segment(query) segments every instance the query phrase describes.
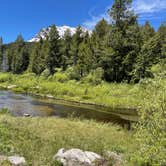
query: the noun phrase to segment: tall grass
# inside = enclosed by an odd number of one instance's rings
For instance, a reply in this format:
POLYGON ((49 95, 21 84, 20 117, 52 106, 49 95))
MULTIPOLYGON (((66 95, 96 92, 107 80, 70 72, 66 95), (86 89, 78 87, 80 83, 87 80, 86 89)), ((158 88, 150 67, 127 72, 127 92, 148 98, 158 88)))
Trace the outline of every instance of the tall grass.
POLYGON ((25 157, 28 163, 28 165, 39 166, 43 165, 47 166, 56 165, 53 161, 53 157, 57 152, 60 148, 64 148, 68 149, 73 148, 78 148, 91 151, 98 153, 102 155, 106 150, 114 151, 118 153, 122 153, 127 158, 132 150, 134 144, 131 136, 129 132, 125 131, 119 127, 108 124, 97 123, 92 121, 85 121, 65 119, 47 118, 17 118, 11 117, 7 115, 0 115, 0 149, 1 153, 11 155, 17 154, 21 155, 25 157))
POLYGON ((136 131, 134 138, 139 148, 134 154, 134 161, 136 161, 137 165, 144 166, 162 166, 166 165, 166 155, 165 157, 166 151, 166 84, 165 79, 161 79, 160 76, 158 79, 152 80, 148 80, 152 82, 146 86, 146 97, 142 103, 142 108, 140 111, 140 120, 135 129, 136 131))

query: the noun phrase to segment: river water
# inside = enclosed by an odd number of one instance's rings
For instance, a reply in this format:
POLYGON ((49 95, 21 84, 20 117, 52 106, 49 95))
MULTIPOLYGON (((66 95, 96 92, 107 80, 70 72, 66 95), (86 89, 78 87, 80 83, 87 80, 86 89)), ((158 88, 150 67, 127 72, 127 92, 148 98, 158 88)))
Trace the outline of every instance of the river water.
POLYGON ((132 113, 131 115, 127 113, 127 114, 118 113, 117 114, 115 110, 111 112, 105 112, 100 108, 95 107, 93 108, 89 107, 88 105, 82 106, 67 104, 62 103, 58 101, 51 99, 43 99, 23 94, 18 94, 8 91, 0 91, 0 109, 4 108, 8 108, 12 115, 17 116, 23 116, 27 114, 31 116, 38 116, 42 117, 55 116, 60 118, 77 117, 84 119, 92 119, 97 121, 108 122, 112 122, 112 123, 124 125, 137 120, 137 115, 132 113))

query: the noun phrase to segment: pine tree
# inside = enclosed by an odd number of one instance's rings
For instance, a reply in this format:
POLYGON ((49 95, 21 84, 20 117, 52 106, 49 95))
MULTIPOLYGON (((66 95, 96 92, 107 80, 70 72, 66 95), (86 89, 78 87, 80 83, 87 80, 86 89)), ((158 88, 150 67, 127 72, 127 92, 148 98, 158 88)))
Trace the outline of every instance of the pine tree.
POLYGON ((108 66, 107 72, 107 76, 105 79, 109 81, 115 81, 120 82, 124 80, 130 81, 132 76, 131 76, 134 64, 136 61, 141 44, 140 45, 141 39, 140 30, 137 21, 137 17, 130 8, 132 1, 130 0, 115 0, 115 1, 111 10, 109 10, 110 16, 111 16, 113 20, 113 24, 107 40, 107 47, 110 47, 111 49, 108 48, 106 52, 111 52, 110 57, 106 57, 110 60, 108 61, 115 62, 110 65, 110 70, 108 66), (108 73, 108 70, 113 72, 108 73))
POLYGON ((163 52, 162 52, 164 37, 162 41, 162 35, 161 37, 159 33, 156 34, 143 45, 141 49, 140 54, 137 59, 136 67, 135 71, 135 75, 134 75, 137 81, 143 78, 147 77, 151 77, 153 76, 150 70, 150 69, 153 65, 158 63, 164 59, 164 57, 163 52))
POLYGON ((78 72, 79 70, 80 77, 82 77, 89 73, 89 72, 91 68, 92 62, 92 54, 91 50, 89 46, 89 35, 86 33, 84 37, 84 38, 83 42, 79 45, 78 54, 78 58, 77 65, 76 65, 78 72))
POLYGON ((83 40, 83 34, 82 36, 83 32, 81 26, 78 26, 76 32, 73 36, 72 38, 71 49, 70 53, 71 55, 72 64, 75 66, 77 65, 78 56, 79 46, 83 40))
POLYGON ((161 48, 162 46, 161 51, 162 49, 161 57, 159 58, 164 59, 166 58, 166 22, 165 22, 163 23, 162 23, 158 30, 157 34, 158 34, 160 39, 159 39, 161 43, 161 48))
POLYGON ((34 47, 31 53, 30 58, 29 71, 36 73, 38 75, 39 75, 45 70, 46 66, 46 56, 48 53, 48 45, 47 43, 46 45, 47 41, 43 41, 43 39, 39 39, 41 40, 37 43, 35 43, 34 47))
POLYGON ((113 20, 114 26, 115 24, 118 29, 119 27, 119 30, 125 30, 125 28, 132 24, 136 22, 136 20, 137 16, 135 15, 134 14, 132 10, 131 9, 132 0, 115 0, 113 5, 111 9, 110 8, 109 13, 110 15, 113 20))
POLYGON ((50 31, 48 41, 49 39, 49 50, 48 55, 46 60, 48 69, 49 69, 50 74, 54 74, 55 71, 54 70, 55 67, 61 67, 62 59, 62 57, 60 51, 60 45, 59 34, 57 29, 55 25, 52 25, 50 31))
POLYGON ((103 58, 105 53, 105 49, 107 46, 106 39, 109 34, 111 27, 105 19, 103 19, 97 23, 91 36, 89 44, 92 54, 93 63, 92 65, 92 69, 96 69, 96 68, 101 66, 101 62, 103 58))
POLYGON ((71 56, 71 42, 72 38, 71 31, 68 29, 67 29, 63 37, 61 47, 62 61, 62 66, 64 71, 66 69, 68 65, 72 65, 71 56))
POLYGON ((17 74, 21 73, 27 69, 29 62, 29 55, 27 50, 26 47, 24 40, 22 36, 23 35, 18 35, 18 36, 14 44, 12 49, 13 49, 11 57, 12 58, 11 63, 11 71, 12 69, 13 73, 17 73, 17 74))
POLYGON ((155 31, 153 27, 152 28, 150 24, 147 20, 145 24, 145 26, 144 24, 141 28, 141 34, 143 39, 143 43, 147 42, 147 41, 155 35, 155 31))
POLYGON ((110 29, 110 27, 107 21, 103 18, 103 19, 96 24, 94 31, 99 38, 102 39, 107 35, 110 29))
POLYGON ((2 70, 3 56, 3 40, 1 36, 0 38, 0 70, 2 70))

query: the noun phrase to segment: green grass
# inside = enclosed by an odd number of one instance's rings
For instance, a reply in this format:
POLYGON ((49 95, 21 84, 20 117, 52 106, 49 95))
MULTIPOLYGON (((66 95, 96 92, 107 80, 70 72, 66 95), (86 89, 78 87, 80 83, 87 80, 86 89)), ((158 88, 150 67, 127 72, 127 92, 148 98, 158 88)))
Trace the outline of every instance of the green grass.
POLYGON ((1 153, 5 154, 10 155, 18 154, 25 157, 29 165, 36 166, 45 166, 58 165, 53 162, 53 157, 57 152, 60 148, 64 148, 68 149, 73 148, 78 148, 91 151, 96 152, 102 155, 106 150, 114 151, 118 153, 122 153, 126 159, 132 152, 134 145, 131 134, 127 131, 125 131, 121 128, 117 126, 113 126, 110 124, 97 123, 93 121, 83 121, 71 119, 43 118, 15 118, 4 114, 0 116, 0 149, 1 153))
MULTIPOLYGON (((0 152, 4 154, 18 154, 25 157, 29 165, 36 166, 46 166, 59 165, 51 160, 55 154, 60 148, 64 148, 68 149, 73 148, 78 148, 91 151, 96 152, 102 155, 106 150, 114 151, 118 153, 122 153, 126 162, 124 166, 142 165, 140 166, 146 165, 144 162, 133 164, 133 154, 136 154, 137 161, 140 161, 140 157, 137 152, 139 152, 141 148, 147 147, 147 138, 144 138, 145 134, 141 132, 139 140, 135 137, 139 134, 138 130, 142 131, 141 124, 136 131, 132 132, 126 131, 120 127, 109 124, 98 123, 93 121, 70 119, 44 118, 16 118, 12 117, 4 110, 2 114, 0 114, 0 152), (141 139, 141 144, 138 143, 141 139)), ((140 115, 144 115, 148 109, 147 118, 151 116, 152 106, 154 101, 159 104, 165 103, 165 99, 161 101, 166 91, 166 81, 165 76, 158 76, 154 79, 148 79, 142 80, 138 85, 132 85, 123 83, 119 84, 114 83, 110 84, 103 82, 97 86, 86 82, 61 79, 64 81, 58 81, 56 77, 45 79, 42 77, 37 77, 33 74, 16 75, 3 73, 0 76, 0 87, 3 88, 13 84, 18 86, 12 90, 20 92, 24 92, 47 95, 49 94, 57 98, 74 101, 98 104, 114 107, 131 108, 140 106, 140 115), (148 107, 145 109, 145 105, 148 107)), ((152 148, 152 153, 156 148, 156 144, 162 140, 158 137, 159 141, 154 144, 154 148, 152 148)), ((144 121, 143 122, 143 126, 145 125, 145 129, 149 132, 144 121)), ((165 107, 159 106, 159 111, 161 108, 165 111, 165 107)), ((142 153, 143 156, 148 156, 147 153, 142 153)), ((152 134, 157 127, 156 127, 152 130, 152 134)), ((157 121, 156 125, 160 124, 157 121)), ((151 134, 149 137, 151 141, 151 134)))
POLYGON ((97 85, 93 85, 89 83, 83 82, 85 83, 74 81, 76 80, 67 80, 64 82, 59 82, 58 80, 54 79, 45 79, 42 77, 37 77, 33 74, 15 75, 3 73, 0 73, 0 78, 5 76, 6 79, 7 74, 9 78, 5 81, 0 79, 0 87, 6 87, 10 85, 17 85, 17 87, 13 89, 14 91, 21 92, 26 92, 38 94, 48 95, 48 94, 53 96, 56 98, 74 101, 80 102, 91 103, 95 104, 108 106, 112 107, 129 108, 135 108, 139 107, 141 102, 144 97, 146 97, 146 92, 144 88, 138 84, 139 85, 132 85, 124 83, 118 84, 114 83, 108 84, 110 83, 102 82, 101 84, 97 85))

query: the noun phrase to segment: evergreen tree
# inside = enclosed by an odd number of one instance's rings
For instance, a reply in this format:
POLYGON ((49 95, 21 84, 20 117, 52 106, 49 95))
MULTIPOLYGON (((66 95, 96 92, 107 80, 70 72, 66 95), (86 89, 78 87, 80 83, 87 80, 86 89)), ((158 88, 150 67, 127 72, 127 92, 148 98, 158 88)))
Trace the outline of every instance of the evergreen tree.
POLYGON ((2 70, 3 56, 3 40, 1 36, 0 38, 0 70, 2 70))
POLYGON ((92 66, 91 64, 92 69, 96 69, 99 65, 101 58, 102 54, 100 46, 101 45, 101 41, 100 41, 98 36, 96 32, 94 30, 93 33, 91 35, 89 43, 89 46, 91 50, 92 54, 91 60, 93 61, 92 66))
POLYGON ((119 30, 125 30, 125 28, 132 24, 136 22, 136 20, 137 16, 135 15, 134 14, 132 10, 131 9, 132 0, 115 0, 113 5, 111 9, 110 8, 109 13, 110 15, 113 20, 113 22, 118 29, 119 27, 119 30))
POLYGON ((92 68, 95 69, 100 66, 101 66, 101 62, 103 58, 105 53, 105 49, 107 46, 106 39, 109 34, 111 26, 110 28, 110 26, 106 20, 105 19, 101 19, 103 20, 99 21, 95 27, 90 39, 90 42, 89 43, 92 54, 92 59, 93 61, 92 68))
POLYGON ((132 76, 131 75, 133 68, 133 66, 136 61, 137 56, 140 49, 140 44, 141 40, 140 31, 137 21, 137 18, 131 10, 130 8, 132 1, 130 0, 115 0, 115 1, 112 8, 109 12, 113 20, 113 24, 111 28, 111 30, 108 36, 107 43, 106 54, 105 61, 109 60, 110 61, 110 65, 108 65, 104 66, 105 71, 106 75, 105 79, 109 81, 115 81, 120 82, 124 80, 130 81, 132 76))
POLYGON ((62 42, 61 48, 62 60, 62 66, 64 71, 66 69, 68 65, 72 65, 71 56, 71 42, 72 38, 71 31, 68 29, 67 29, 63 37, 62 42))
POLYGON ((72 64, 75 66, 76 66, 78 58, 79 45, 80 45, 83 40, 83 32, 81 26, 78 26, 76 32, 73 36, 72 38, 71 51, 70 50, 72 60, 72 64))
POLYGON ((94 31, 99 38, 102 39, 107 35, 110 29, 110 27, 107 21, 103 18, 101 21, 99 21, 95 27, 94 31))
POLYGON ((153 76, 150 70, 153 65, 158 63, 164 60, 165 58, 165 54, 164 47, 166 40, 166 26, 163 25, 165 24, 162 24, 159 29, 157 33, 151 38, 147 41, 145 42, 141 49, 139 57, 137 58, 137 62, 135 68, 135 75, 134 73, 135 78, 137 81, 143 78, 147 77, 151 77, 153 76))
POLYGON ((153 27, 152 28, 150 24, 147 20, 145 24, 145 25, 141 27, 141 34, 143 39, 143 43, 147 42, 147 41, 155 35, 155 31, 153 27))
POLYGON ((48 69, 49 69, 50 74, 54 74, 54 68, 57 67, 61 67, 62 59, 62 57, 60 51, 60 45, 59 34, 57 29, 55 25, 52 25, 51 28, 49 35, 49 50, 48 55, 46 60, 48 69))
POLYGON ((159 39, 161 43, 161 48, 162 46, 161 51, 161 57, 159 58, 164 59, 166 59, 166 22, 162 23, 158 30, 157 34, 158 34, 160 39, 159 39))
POLYGON ((39 39, 41 40, 37 43, 35 43, 34 47, 31 53, 30 58, 29 71, 36 73, 38 75, 39 75, 45 70, 46 66, 46 56, 48 53, 48 46, 47 41, 43 41, 43 39, 39 39))
POLYGON ((29 62, 29 55, 27 51, 25 43, 23 38, 22 35, 18 35, 18 36, 14 44, 12 49, 13 49, 12 53, 11 68, 13 72, 13 73, 17 73, 17 74, 21 73, 27 69, 29 62))
POLYGON ((79 70, 80 77, 82 77, 86 75, 88 72, 89 74, 89 72, 91 68, 92 63, 91 59, 92 61, 91 54, 92 54, 91 50, 89 46, 89 37, 88 33, 85 33, 84 39, 82 43, 79 45, 78 54, 78 58, 77 65, 76 65, 78 72, 79 70))

